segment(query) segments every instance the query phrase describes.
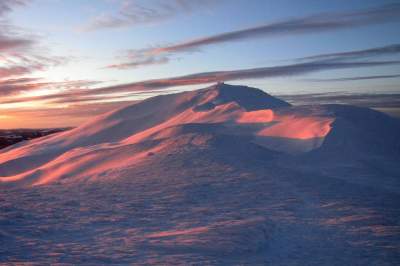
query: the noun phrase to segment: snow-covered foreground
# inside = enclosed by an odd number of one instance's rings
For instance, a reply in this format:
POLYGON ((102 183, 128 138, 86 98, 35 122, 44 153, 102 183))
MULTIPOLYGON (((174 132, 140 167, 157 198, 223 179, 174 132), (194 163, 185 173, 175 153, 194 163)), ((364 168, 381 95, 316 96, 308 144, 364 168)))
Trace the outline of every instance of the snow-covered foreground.
POLYGON ((165 159, 170 167, 159 172, 157 163, 150 168, 138 169, 131 176, 117 182, 96 183, 89 186, 45 186, 28 189, 3 190, 1 194, 0 231, 0 257, 2 261, 49 263, 56 262, 79 264, 159 264, 236 265, 240 264, 263 265, 397 265, 400 259, 399 193, 372 186, 363 186, 337 178, 277 168, 267 162, 259 161, 257 168, 247 169, 245 165, 235 165, 207 160, 207 154, 194 154, 185 161, 178 160, 172 155, 165 159))
POLYGON ((79 128, 53 136, 17 145, 0 153, 0 258, 0 262, 32 262, 40 265, 51 263, 91 264, 232 265, 398 265, 400 261, 400 212, 399 121, 372 110, 347 106, 319 106, 293 107, 280 100, 246 87, 235 87, 223 84, 210 89, 156 98, 100 117, 79 128))

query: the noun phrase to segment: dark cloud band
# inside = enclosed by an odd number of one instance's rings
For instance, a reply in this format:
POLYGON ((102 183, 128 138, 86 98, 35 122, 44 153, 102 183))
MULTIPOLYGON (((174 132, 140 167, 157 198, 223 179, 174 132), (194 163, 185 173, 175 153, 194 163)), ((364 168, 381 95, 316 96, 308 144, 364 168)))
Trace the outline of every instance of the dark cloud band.
POLYGON ((341 78, 323 79, 307 79, 307 81, 316 82, 334 82, 353 81, 367 80, 382 79, 389 79, 400 78, 400 74, 397 74, 393 75, 377 75, 365 76, 349 77, 341 78))
MULTIPOLYGON (((343 13, 329 13, 294 19, 238 30, 204 37, 171 45, 147 49, 133 50, 129 51, 131 58, 129 62, 113 65, 114 68, 124 69, 130 66, 135 67, 142 65, 148 65, 152 63, 161 63, 156 59, 160 56, 164 57, 180 53, 197 50, 203 47, 213 45, 250 39, 283 36, 317 33, 377 24, 400 21, 400 3, 394 3, 373 8, 351 12, 343 13), (148 60, 143 59, 148 57, 148 60)), ((399 50, 399 45, 389 47, 385 47, 386 51, 382 49, 374 51, 365 51, 366 54, 374 54, 392 53, 399 50)), ((359 54, 333 54, 329 57, 341 56, 352 57, 364 55, 360 52, 359 54)), ((306 58, 309 59, 321 59, 319 58, 306 58)), ((164 60, 164 63, 168 61, 164 60)))
POLYGON ((99 88, 95 89, 88 89, 70 90, 66 92, 35 97, 6 100, 0 101, 0 103, 5 103, 40 100, 68 102, 69 98, 75 100, 80 99, 84 100, 93 96, 102 97, 106 100, 110 96, 115 97, 115 94, 146 91, 151 90, 167 90, 172 87, 191 85, 205 84, 223 81, 229 81, 247 79, 284 77, 297 76, 327 70, 354 68, 372 67, 379 66, 396 65, 400 64, 400 61, 387 61, 365 62, 337 62, 313 61, 309 62, 301 63, 279 66, 236 70, 230 71, 205 72, 170 78, 149 80, 99 88))

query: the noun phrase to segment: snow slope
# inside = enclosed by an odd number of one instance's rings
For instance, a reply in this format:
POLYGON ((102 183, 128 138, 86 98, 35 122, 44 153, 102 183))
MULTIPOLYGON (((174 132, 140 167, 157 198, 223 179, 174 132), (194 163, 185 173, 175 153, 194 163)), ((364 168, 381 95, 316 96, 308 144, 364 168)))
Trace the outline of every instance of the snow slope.
MULTIPOLYGON (((24 143, 0 153, 0 182, 19 182, 25 185, 45 184, 63 179, 67 176, 73 176, 76 181, 80 176, 94 180, 106 171, 122 169, 129 165, 138 164, 150 152, 168 152, 169 139, 183 135, 190 129, 193 134, 205 132, 246 137, 252 142, 272 150, 288 153, 299 153, 318 148, 330 130, 330 125, 334 118, 317 110, 304 114, 291 109, 289 104, 256 89, 245 87, 218 84, 212 87, 198 91, 155 97, 99 117, 88 123, 71 131, 35 141, 24 143), (136 145, 151 141, 161 141, 162 144, 135 153, 136 145), (283 108, 287 112, 279 112, 283 108)), ((108 178, 117 178, 118 174, 114 176, 110 174, 108 178)))
POLYGON ((254 88, 218 84, 201 90, 154 97, 101 116, 73 130, 15 145, 0 152, 0 262, 14 262, 90 264, 245 265, 396 265, 400 260, 400 193, 399 140, 400 130, 399 121, 376 111, 357 107, 336 105, 293 106, 254 88))

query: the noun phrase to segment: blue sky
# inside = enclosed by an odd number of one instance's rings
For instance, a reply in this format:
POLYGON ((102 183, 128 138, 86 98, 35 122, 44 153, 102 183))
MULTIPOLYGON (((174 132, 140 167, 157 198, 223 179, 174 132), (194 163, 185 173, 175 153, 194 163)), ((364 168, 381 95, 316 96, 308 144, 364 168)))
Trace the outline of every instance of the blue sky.
MULTIPOLYGON (((153 79, 164 79, 191 74, 218 71, 234 71, 246 69, 273 67, 298 63, 296 59, 318 55, 366 50, 400 44, 399 24, 400 20, 400 2, 380 0, 325 1, 309 0, 300 1, 238 0, 91 0, 5 0, 0 17, 10 30, 0 33, 0 54, 9 59, 6 63, 0 61, 0 68, 9 69, 26 57, 33 59, 29 63, 36 65, 23 73, 0 76, 0 82, 8 85, 8 91, 1 96, 4 100, 0 107, 7 115, 8 120, 22 110, 68 109, 102 103, 109 101, 110 97, 97 97, 92 101, 76 99, 72 102, 35 99, 29 97, 107 87, 119 84, 123 85, 153 79), (186 49, 187 44, 194 40, 218 37, 224 34, 273 24, 290 22, 295 19, 315 23, 313 15, 317 17, 317 23, 344 24, 309 30, 297 29, 287 32, 280 26, 277 34, 264 31, 260 34, 236 34, 234 38, 217 42, 207 40, 205 45, 196 43, 186 49), (10 79, 37 78, 43 85, 34 85, 31 81, 25 84, 26 90, 10 90, 10 79), (2 34, 4 39, 18 38, 31 41, 29 45, 1 50, 2 34)), ((364 79, 335 82, 330 80, 351 77, 364 77, 400 74, 400 68, 398 63, 357 67, 337 66, 305 72, 273 75, 227 79, 228 83, 253 85, 273 94, 287 94, 342 91, 358 93, 399 92, 399 78, 364 79)), ((395 51, 361 58, 352 58, 352 61, 395 61, 400 59, 397 45, 395 51)), ((206 82, 189 86, 179 86, 179 90, 206 86, 206 82)), ((144 98, 143 94, 131 95, 122 101, 144 98)), ((164 86, 162 91, 175 90, 174 86, 164 86)), ((122 92, 116 89, 114 93, 128 93, 128 88, 122 92)), ((90 97, 102 95, 90 92, 90 97)), ((335 62, 344 60, 336 57, 335 62)), ((22 62, 26 68, 28 62, 22 62)), ((113 101, 113 108, 118 100, 113 101)))

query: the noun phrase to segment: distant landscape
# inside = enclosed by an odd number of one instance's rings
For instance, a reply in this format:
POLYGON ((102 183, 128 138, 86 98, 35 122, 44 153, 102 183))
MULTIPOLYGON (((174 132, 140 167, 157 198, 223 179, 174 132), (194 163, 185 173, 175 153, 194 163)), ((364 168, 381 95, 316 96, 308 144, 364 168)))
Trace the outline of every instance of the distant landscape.
POLYGON ((52 134, 63 131, 71 129, 72 128, 57 128, 53 129, 11 129, 3 130, 5 129, 0 129, 0 149, 2 149, 9 146, 20 142, 37 138, 52 134))

